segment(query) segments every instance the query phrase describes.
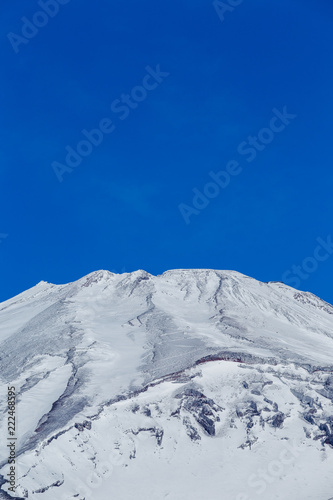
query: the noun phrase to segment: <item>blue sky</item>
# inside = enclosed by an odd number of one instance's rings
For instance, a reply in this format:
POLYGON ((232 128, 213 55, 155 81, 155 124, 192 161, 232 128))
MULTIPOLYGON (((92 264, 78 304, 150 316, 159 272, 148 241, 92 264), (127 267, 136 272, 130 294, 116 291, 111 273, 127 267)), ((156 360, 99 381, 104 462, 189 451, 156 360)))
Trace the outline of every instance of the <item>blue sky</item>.
POLYGON ((14 0, 1 6, 1 135, 0 300, 5 300, 42 280, 64 284, 100 268, 126 273, 141 268, 155 275, 174 268, 234 269, 263 281, 284 279, 287 283, 312 292, 333 303, 332 279, 333 259, 330 238, 332 231, 333 186, 331 137, 333 109, 332 86, 333 6, 326 0, 311 1, 303 0, 245 0, 219 16, 211 1, 179 0, 175 2, 131 1, 121 2, 64 0, 43 6, 53 14, 41 14, 43 2, 14 0), (238 173, 213 197, 201 199, 200 209, 192 189, 209 192, 210 172, 225 172, 230 161, 237 162, 238 173), (74 169, 66 163, 67 145, 75 151, 80 143, 81 161, 74 169), (82 143, 87 133, 99 127, 102 121, 109 132, 95 135, 96 146, 82 143), (272 132, 272 118, 284 110, 293 117, 288 124, 275 120, 272 132), (255 141, 255 159, 244 153, 250 141, 255 141), (56 175, 53 162, 63 165, 67 171, 56 175), (184 205, 190 217, 183 217, 184 205))

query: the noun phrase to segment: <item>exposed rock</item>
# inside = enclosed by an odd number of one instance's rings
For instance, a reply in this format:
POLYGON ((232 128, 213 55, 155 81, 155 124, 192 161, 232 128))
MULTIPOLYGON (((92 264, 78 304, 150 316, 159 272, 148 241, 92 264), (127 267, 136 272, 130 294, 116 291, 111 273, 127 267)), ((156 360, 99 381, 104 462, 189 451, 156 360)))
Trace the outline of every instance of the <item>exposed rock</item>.
POLYGON ((282 427, 283 423, 285 419, 285 415, 281 412, 280 412, 272 418, 271 423, 272 426, 278 428, 282 427))
POLYGON ((91 422, 86 420, 82 423, 75 423, 74 426, 76 428, 81 432, 85 430, 86 429, 90 430, 91 428, 91 422))

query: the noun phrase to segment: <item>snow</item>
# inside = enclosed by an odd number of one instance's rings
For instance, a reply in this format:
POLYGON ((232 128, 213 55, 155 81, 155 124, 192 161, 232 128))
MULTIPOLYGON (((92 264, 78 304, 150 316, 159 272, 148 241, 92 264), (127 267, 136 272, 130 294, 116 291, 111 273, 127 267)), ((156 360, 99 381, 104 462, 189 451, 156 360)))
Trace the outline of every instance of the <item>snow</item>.
MULTIPOLYGON (((297 291, 281 283, 262 283, 234 271, 202 270, 174 270, 155 277, 142 270, 119 275, 100 270, 67 285, 55 285, 44 282, 0 305, 0 353, 1 401, 5 402, 7 385, 14 385, 18 394, 18 486, 16 495, 45 500, 62 499, 169 499, 251 500, 258 499, 328 500, 332 496, 333 438, 333 380, 332 376, 333 307, 311 294, 297 291)), ((6 445, 0 444, 1 475, 7 474, 6 445)), ((6 408, 3 402, 1 409, 0 433, 6 435, 6 408)))

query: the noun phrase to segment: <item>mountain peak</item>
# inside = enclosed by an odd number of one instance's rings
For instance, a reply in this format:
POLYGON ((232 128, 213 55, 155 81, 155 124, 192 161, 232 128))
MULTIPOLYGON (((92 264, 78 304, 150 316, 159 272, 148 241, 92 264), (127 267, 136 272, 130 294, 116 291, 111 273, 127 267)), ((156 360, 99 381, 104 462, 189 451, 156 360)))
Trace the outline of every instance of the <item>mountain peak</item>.
MULTIPOLYGON (((143 270, 119 274, 100 269, 68 285, 54 285, 43 282, 0 306, 0 373, 4 384, 16 387, 19 415, 17 453, 21 466, 16 493, 34 499, 75 498, 85 491, 77 485, 86 483, 85 497, 101 500, 137 498, 141 500, 147 498, 147 467, 159 479, 157 492, 148 485, 151 498, 201 498, 206 495, 216 500, 224 490, 226 498, 254 498, 247 478, 276 460, 275 453, 284 453, 287 443, 294 442, 322 480, 331 476, 333 460, 332 401, 333 307, 312 294, 295 290, 280 283, 262 283, 237 272, 205 269, 175 269, 155 277, 143 270), (116 454, 119 467, 101 489, 90 495, 86 479, 102 463, 114 463, 116 454), (188 463, 189 476, 178 480, 179 464, 188 463), (136 484, 136 491, 128 490, 129 484, 136 484), (237 463, 237 479, 231 472, 237 463), (238 490, 243 483, 248 489, 244 492, 238 490)), ((309 498, 328 499, 307 490, 307 470, 295 466, 288 481, 287 469, 279 472, 285 481, 270 484, 272 498, 309 498)), ((4 446, 1 475, 5 478, 8 466, 4 446)), ((5 428, 7 421, 3 412, 0 423, 5 428)), ((8 492, 8 484, 3 481, 2 488, 8 492)))

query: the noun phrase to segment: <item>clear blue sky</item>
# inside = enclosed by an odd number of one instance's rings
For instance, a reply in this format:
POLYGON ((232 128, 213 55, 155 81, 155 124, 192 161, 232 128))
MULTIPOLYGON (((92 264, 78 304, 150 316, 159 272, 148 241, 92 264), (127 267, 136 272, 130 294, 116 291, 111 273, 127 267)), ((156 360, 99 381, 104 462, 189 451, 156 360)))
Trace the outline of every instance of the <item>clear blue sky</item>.
POLYGON ((1 135, 0 300, 5 300, 42 280, 63 284, 98 269, 129 272, 141 268, 155 275, 174 268, 234 269, 263 281, 287 279, 288 283, 310 291, 333 303, 332 279, 333 257, 327 238, 333 234, 332 87, 333 5, 326 0, 245 0, 220 16, 210 1, 193 0, 125 2, 62 0, 47 7, 52 14, 40 14, 42 7, 35 0, 13 1, 1 5, 1 135), (233 161, 234 169, 228 184, 217 191, 209 172, 227 171, 233 161), (75 150, 79 144, 84 155, 75 169, 66 164, 67 145, 75 150), (93 136, 96 145, 87 145, 83 132, 101 126, 109 132, 93 136), (193 206, 194 188, 201 192, 205 189, 216 196, 193 206), (286 106, 287 114, 296 115, 287 126, 273 117, 286 106), (54 161, 66 167, 60 183, 54 169, 54 161), (186 222, 178 205, 190 211, 186 222), (329 250, 317 250, 319 237, 329 250), (39 25, 37 29, 26 20, 39 25))

